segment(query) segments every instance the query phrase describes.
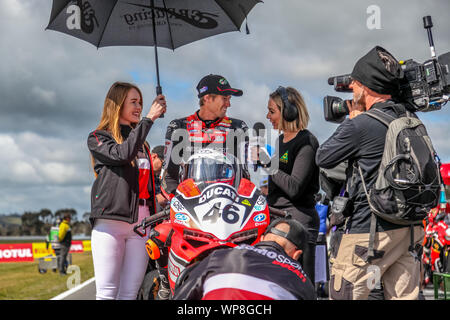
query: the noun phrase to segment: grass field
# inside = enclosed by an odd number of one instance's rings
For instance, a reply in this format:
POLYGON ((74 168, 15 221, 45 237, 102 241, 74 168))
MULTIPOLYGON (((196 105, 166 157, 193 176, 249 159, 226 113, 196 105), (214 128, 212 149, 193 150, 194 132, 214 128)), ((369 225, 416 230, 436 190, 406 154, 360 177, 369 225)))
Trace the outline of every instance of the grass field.
MULTIPOLYGON (((62 276, 57 272, 49 270, 44 274, 38 273, 38 264, 37 260, 34 262, 10 263, 0 264, 0 300, 48 300, 65 291, 68 290, 67 281, 73 274, 62 276)), ((72 253, 72 264, 80 267, 81 283, 93 277, 94 274, 91 251, 80 253, 72 253)))

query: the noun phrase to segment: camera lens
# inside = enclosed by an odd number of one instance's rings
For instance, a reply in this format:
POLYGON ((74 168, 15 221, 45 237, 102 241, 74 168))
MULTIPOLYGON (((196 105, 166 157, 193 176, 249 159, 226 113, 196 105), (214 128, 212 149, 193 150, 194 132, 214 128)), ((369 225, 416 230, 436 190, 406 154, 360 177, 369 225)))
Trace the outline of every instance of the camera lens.
POLYGON ((345 120, 345 116, 349 114, 349 110, 345 100, 338 97, 326 96, 323 101, 323 104, 325 120, 331 122, 340 123, 345 120))
POLYGON ((332 102, 332 111, 336 118, 337 118, 348 115, 349 114, 349 110, 345 100, 338 101, 336 100, 332 102))

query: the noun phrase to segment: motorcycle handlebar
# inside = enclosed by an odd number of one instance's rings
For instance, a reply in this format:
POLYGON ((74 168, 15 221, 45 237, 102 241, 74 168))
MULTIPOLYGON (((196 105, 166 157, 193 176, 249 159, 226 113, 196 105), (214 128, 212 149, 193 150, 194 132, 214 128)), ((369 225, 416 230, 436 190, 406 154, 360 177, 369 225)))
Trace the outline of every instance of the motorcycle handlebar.
POLYGON ((164 209, 164 210, 145 218, 138 224, 133 228, 133 231, 142 237, 146 236, 147 232, 146 231, 147 228, 165 220, 169 218, 170 214, 170 210, 164 209), (143 231, 142 233, 139 229, 140 229, 144 230, 143 231))
MULTIPOLYGON (((147 232, 146 233, 147 228, 165 220, 169 218, 170 214, 170 210, 166 209, 155 214, 149 217, 144 218, 142 221, 133 228, 133 231, 142 237, 146 236, 147 232), (142 232, 139 230, 143 230, 142 232)), ((289 218, 290 214, 286 211, 281 209, 274 208, 269 206, 269 215, 284 218, 289 218)))

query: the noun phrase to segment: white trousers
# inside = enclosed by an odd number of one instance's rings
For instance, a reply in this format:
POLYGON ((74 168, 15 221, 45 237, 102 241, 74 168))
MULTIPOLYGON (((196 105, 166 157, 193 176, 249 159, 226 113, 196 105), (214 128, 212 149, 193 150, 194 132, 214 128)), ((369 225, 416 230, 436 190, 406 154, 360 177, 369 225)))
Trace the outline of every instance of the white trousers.
POLYGON ((136 299, 137 294, 143 280, 147 266, 149 258, 145 248, 145 243, 149 237, 142 238, 133 231, 133 227, 138 223, 145 217, 149 216, 149 208, 146 206, 139 206, 139 218, 136 224, 131 224, 120 221, 104 219, 97 219, 94 226, 91 237, 91 241, 96 287, 96 300, 132 300, 136 299))

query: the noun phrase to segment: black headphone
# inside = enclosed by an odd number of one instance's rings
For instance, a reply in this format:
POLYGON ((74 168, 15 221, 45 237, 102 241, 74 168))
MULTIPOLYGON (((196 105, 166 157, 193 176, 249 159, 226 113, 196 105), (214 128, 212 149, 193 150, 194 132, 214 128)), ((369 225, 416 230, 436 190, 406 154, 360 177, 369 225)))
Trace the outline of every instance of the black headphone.
POLYGON ((286 88, 282 86, 279 86, 276 91, 280 96, 282 100, 284 106, 282 115, 284 119, 285 120, 289 122, 295 121, 298 117, 298 110, 296 106, 289 102, 288 95, 286 88))

